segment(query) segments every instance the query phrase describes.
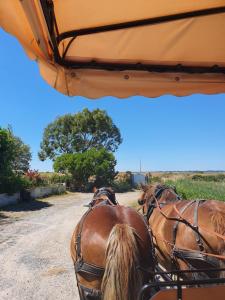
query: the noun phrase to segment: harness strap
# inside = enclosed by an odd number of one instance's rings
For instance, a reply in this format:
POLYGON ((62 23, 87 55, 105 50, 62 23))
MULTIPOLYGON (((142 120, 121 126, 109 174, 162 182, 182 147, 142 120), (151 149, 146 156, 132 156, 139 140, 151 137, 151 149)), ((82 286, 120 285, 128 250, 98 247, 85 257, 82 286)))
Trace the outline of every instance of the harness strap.
MULTIPOLYGON (((144 214, 144 217, 147 223, 148 223, 149 220, 155 208, 157 208, 157 206, 160 210, 162 205, 167 205, 167 202, 161 202, 159 205, 158 200, 159 199, 160 199, 164 191, 168 189, 168 187, 166 186, 162 186, 157 188, 154 195, 153 194, 153 198, 155 201, 151 203, 148 207, 146 214, 144 214)), ((181 200, 181 198, 175 192, 176 196, 176 200, 181 200)), ((143 207, 143 211, 144 213, 144 209, 143 207)))
MULTIPOLYGON (((204 200, 193 200, 184 207, 179 211, 179 215, 182 216, 182 215, 188 207, 189 207, 193 204, 196 203, 194 211, 194 221, 193 225, 188 223, 187 221, 186 225, 192 228, 196 237, 196 242, 201 252, 205 250, 201 236, 198 226, 198 208, 201 202, 206 201, 204 200)), ((177 220, 173 227, 173 240, 174 250, 175 248, 177 232, 179 224, 182 220, 181 216, 180 219, 181 220, 177 220)), ((172 258, 173 260, 174 251, 172 251, 172 258)))
POLYGON ((204 200, 196 200, 196 204, 194 212, 194 222, 193 226, 194 226, 196 230, 194 231, 196 236, 196 241, 198 245, 200 251, 205 251, 205 250, 201 236, 200 231, 199 233, 198 220, 198 210, 200 203, 206 201, 204 200))
POLYGON ((80 297, 81 300, 97 300, 101 299, 102 294, 100 290, 89 288, 84 286, 80 284, 78 284, 78 286, 80 297))
POLYGON ((77 274, 84 276, 86 275, 91 276, 98 278, 101 278, 104 274, 105 269, 103 267, 97 266, 93 264, 88 263, 83 260, 81 248, 81 243, 82 231, 85 220, 88 214, 92 211, 97 207, 104 205, 113 205, 112 201, 106 199, 95 206, 94 207, 90 206, 83 216, 80 221, 75 243, 76 251, 76 261, 74 264, 75 273, 80 297, 81 300, 100 300, 102 295, 101 291, 96 289, 91 289, 81 285, 78 279, 77 274))
MULTIPOLYGON (((156 205, 153 203, 151 203, 148 207, 146 214, 144 214, 144 217, 146 221, 147 223, 150 218, 154 210, 155 207, 156 209, 156 205)), ((158 200, 158 197, 160 197, 165 189, 164 188, 160 188, 156 191, 155 196, 158 200)))
MULTIPOLYGON (((208 227, 206 227, 202 225, 201 224, 201 229, 203 230, 209 234, 216 236, 224 240, 225 242, 225 236, 214 231, 211 231, 206 228, 208 227)), ((184 224, 185 222, 185 220, 178 210, 176 206, 175 204, 173 208, 174 208, 174 209, 177 213, 181 219, 181 223, 183 219, 184 224)), ((186 220, 190 225, 190 226, 194 228, 194 226, 192 225, 190 220, 186 220)))
MULTIPOLYGON (((179 222, 180 224, 181 219, 180 217, 179 219, 177 219, 173 227, 173 243, 175 246, 177 233, 179 222)), ((187 203, 187 205, 183 207, 182 208, 180 212, 180 214, 183 214, 187 208, 191 206, 195 201, 195 200, 192 201, 187 203)))
POLYGON ((83 226, 85 219, 89 213, 93 210, 93 208, 89 208, 85 213, 81 219, 80 223, 79 224, 78 232, 75 243, 76 249, 77 258, 80 259, 82 259, 81 248, 81 235, 83 227, 83 226))
POLYGON ((75 273, 80 297, 81 300, 97 300, 101 299, 101 291, 92 289, 90 289, 81 285, 78 279, 77 274, 82 275, 87 275, 99 278, 100 277, 104 274, 104 269, 101 267, 93 265, 83 261, 81 247, 81 239, 84 222, 88 214, 94 209, 93 207, 89 207, 89 208, 85 213, 81 219, 80 223, 79 224, 78 232, 75 243, 76 251, 76 257, 77 255, 76 261, 74 264, 75 273))
POLYGON ((205 254, 198 251, 193 251, 184 249, 174 248, 173 250, 173 254, 175 257, 185 261, 186 263, 186 260, 201 261, 212 267, 210 268, 219 268, 220 266, 220 264, 217 258, 215 257, 211 257, 207 255, 203 255, 205 254))
POLYGON ((81 275, 87 275, 95 277, 102 277, 104 274, 105 269, 103 267, 97 266, 93 264, 88 263, 83 261, 83 259, 78 259, 75 264, 75 272, 81 275))
MULTIPOLYGON (((176 256, 175 254, 176 240, 178 228, 180 221, 180 219, 177 219, 173 226, 173 233, 172 231, 173 237, 173 248, 171 253, 171 257, 172 263, 174 266, 175 267, 179 268, 179 265, 178 267, 177 262, 175 258, 176 256)), ((186 209, 192 205, 195 201, 190 201, 192 202, 186 203, 188 204, 183 207, 182 208, 180 212, 181 214, 185 212, 186 209)))

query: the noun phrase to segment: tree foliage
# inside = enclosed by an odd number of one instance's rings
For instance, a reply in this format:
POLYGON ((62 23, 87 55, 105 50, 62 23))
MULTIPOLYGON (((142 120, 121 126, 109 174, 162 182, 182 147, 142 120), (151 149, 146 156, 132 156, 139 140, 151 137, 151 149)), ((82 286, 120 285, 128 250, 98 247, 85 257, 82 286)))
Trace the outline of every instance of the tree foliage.
POLYGON ((6 175, 11 173, 12 169, 13 162, 14 156, 14 140, 9 130, 0 128, 0 176, 6 176, 6 175))
POLYGON ((99 149, 99 150, 93 148, 82 153, 64 154, 59 157, 57 157, 53 165, 56 172, 71 173, 76 187, 83 189, 87 186, 90 181, 91 177, 94 184, 98 186, 110 184, 115 176, 116 175, 115 170, 116 161, 114 155, 110 152, 103 148, 99 149))
POLYGON ((22 140, 18 137, 15 136, 10 128, 4 129, 0 128, 0 174, 5 176, 5 175, 14 173, 15 174, 26 172, 29 168, 31 157, 30 147, 28 145, 24 144, 22 140))
POLYGON ((31 156, 30 148, 28 145, 24 144, 22 140, 18 137, 15 137, 14 135, 14 150, 13 168, 14 172, 18 173, 22 173, 27 172, 30 166, 31 156))
POLYGON ((29 146, 25 145, 20 138, 13 135, 11 128, 4 129, 0 127, 0 193, 12 193, 21 189, 25 186, 26 182, 24 180, 19 174, 29 169, 29 163, 31 159, 31 155, 29 146))
POLYGON ((91 111, 84 109, 83 111, 76 114, 67 114, 58 118, 47 126, 44 131, 43 139, 41 143, 41 150, 38 157, 42 160, 49 158, 54 160, 56 157, 66 153, 81 153, 94 148, 99 149, 103 147, 107 150, 113 152, 117 149, 122 140, 119 130, 105 111, 98 109, 91 111))

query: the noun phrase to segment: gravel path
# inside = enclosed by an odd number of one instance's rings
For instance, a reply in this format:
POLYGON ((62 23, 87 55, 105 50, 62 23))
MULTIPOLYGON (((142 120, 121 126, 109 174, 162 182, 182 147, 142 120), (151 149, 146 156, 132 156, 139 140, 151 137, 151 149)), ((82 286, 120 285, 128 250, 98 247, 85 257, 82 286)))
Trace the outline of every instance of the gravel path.
MULTIPOLYGON (((33 299, 38 300, 55 300, 59 299, 68 300, 74 300, 79 299, 76 286, 73 266, 69 250, 70 239, 74 228, 76 224, 87 209, 83 205, 88 203, 92 199, 92 194, 73 193, 68 195, 52 197, 44 200, 23 203, 0 210, 0 264, 1 268, 0 277, 0 300, 29 300, 33 299)), ((117 194, 117 200, 122 204, 128 205, 137 200, 140 192, 129 192, 131 193, 117 194)))

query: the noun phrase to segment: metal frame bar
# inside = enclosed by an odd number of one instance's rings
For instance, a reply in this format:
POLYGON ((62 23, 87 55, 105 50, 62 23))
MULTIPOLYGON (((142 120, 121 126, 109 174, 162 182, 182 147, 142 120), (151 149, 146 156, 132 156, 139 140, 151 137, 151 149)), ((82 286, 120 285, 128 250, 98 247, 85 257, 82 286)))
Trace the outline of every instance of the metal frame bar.
POLYGON ((58 33, 57 23, 54 11, 54 5, 52 0, 40 0, 41 5, 46 21, 51 39, 50 43, 53 50, 55 62, 65 67, 75 69, 95 69, 99 70, 122 71, 128 70, 131 71, 144 71, 162 73, 166 72, 173 73, 220 73, 225 74, 225 67, 221 67, 216 65, 208 67, 198 66, 184 66, 180 64, 176 65, 160 65, 136 63, 112 63, 93 61, 84 62, 80 61, 71 61, 66 59, 65 57, 71 43, 79 36, 87 35, 111 31, 132 28, 142 26, 159 24, 189 18, 209 15, 225 13, 225 6, 218 7, 183 13, 172 15, 134 21, 89 28, 83 28, 62 33, 58 33), (67 38, 72 38, 62 56, 60 55, 58 47, 60 42, 67 38))
POLYGON ((111 31, 125 29, 142 26, 151 25, 161 24, 162 23, 174 21, 190 18, 195 17, 205 16, 215 14, 225 13, 225 6, 222 7, 205 9, 201 10, 170 15, 145 19, 121 23, 107 25, 96 27, 86 28, 74 30, 62 33, 57 37, 57 41, 60 42, 64 39, 71 37, 85 35, 93 34, 111 31))
POLYGON ((142 298, 148 293, 149 293, 149 297, 151 297, 151 291, 155 289, 160 290, 160 288, 172 287, 177 288, 177 299, 182 299, 182 287, 191 286, 189 285, 194 286, 216 284, 225 284, 225 278, 216 278, 200 279, 180 280, 183 274, 184 275, 189 274, 193 274, 205 272, 214 272, 225 271, 225 268, 221 268, 217 269, 209 269, 187 270, 176 270, 168 272, 157 272, 156 271, 155 276, 159 275, 165 278, 165 274, 168 279, 171 277, 168 275, 177 275, 178 277, 176 281, 170 280, 152 282, 143 286, 139 294, 139 298, 137 299, 141 300, 145 298, 142 298))

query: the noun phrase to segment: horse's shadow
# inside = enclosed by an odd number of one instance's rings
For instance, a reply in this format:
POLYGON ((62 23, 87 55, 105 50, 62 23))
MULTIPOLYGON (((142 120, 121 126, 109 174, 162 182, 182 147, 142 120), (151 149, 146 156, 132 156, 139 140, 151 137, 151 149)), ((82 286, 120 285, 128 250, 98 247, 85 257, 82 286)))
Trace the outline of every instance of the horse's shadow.
MULTIPOLYGON (((5 212, 13 212, 30 211, 35 211, 47 208, 52 206, 52 204, 42 200, 36 200, 35 199, 28 201, 20 202, 16 204, 6 206, 2 208, 1 207, 0 213, 1 213, 2 210, 3 214, 5 212)), ((0 219, 2 216, 2 214, 1 214, 0 215, 0 219)), ((3 216, 4 218, 4 215, 3 216)))

